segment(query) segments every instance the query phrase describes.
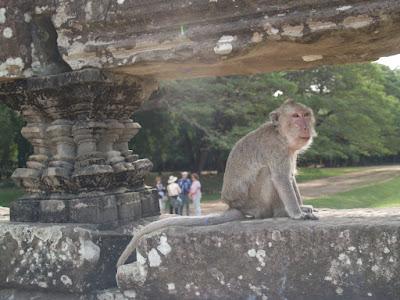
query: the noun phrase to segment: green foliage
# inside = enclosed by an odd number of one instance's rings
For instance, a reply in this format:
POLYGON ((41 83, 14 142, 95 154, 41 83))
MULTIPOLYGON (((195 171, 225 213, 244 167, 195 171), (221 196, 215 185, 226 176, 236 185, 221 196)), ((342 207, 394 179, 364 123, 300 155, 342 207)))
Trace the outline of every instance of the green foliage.
POLYGON ((313 108, 316 114, 318 135, 313 145, 300 160, 300 164, 322 164, 328 166, 359 164, 367 162, 377 163, 399 159, 400 129, 400 71, 393 71, 381 65, 368 63, 353 65, 321 67, 316 69, 292 72, 284 72, 246 76, 237 76, 165 82, 162 87, 162 99, 156 113, 142 112, 135 114, 136 119, 144 124, 143 134, 138 136, 134 142, 138 153, 144 153, 155 162, 156 170, 186 169, 190 170, 215 169, 222 171, 230 150, 238 139, 268 120, 269 113, 283 102, 287 97, 291 97, 313 108))
POLYGON ((186 122, 202 131, 202 143, 207 145, 207 149, 220 150, 229 152, 235 142, 244 135, 257 127, 268 118, 268 113, 282 101, 272 95, 279 89, 287 94, 293 94, 296 89, 295 85, 284 78, 284 73, 273 73, 243 77, 236 76, 232 77, 193 80, 188 82, 169 82, 165 84, 165 88, 171 97, 167 97, 170 106, 178 116, 183 115, 186 122))
POLYGON ((17 165, 18 155, 18 147, 17 140, 21 137, 20 132, 23 123, 20 117, 13 111, 4 105, 0 104, 0 179, 3 177, 9 177, 17 165))
POLYGON ((21 189, 14 187, 10 187, 4 188, 0 187, 0 206, 7 207, 9 207, 10 203, 14 200, 22 196, 23 195, 23 191, 21 189))
POLYGON ((314 109, 317 119, 317 128, 319 135, 310 151, 304 156, 304 160, 309 161, 338 162, 359 163, 361 158, 379 156, 394 155, 398 154, 397 146, 400 141, 399 126, 397 121, 400 110, 400 104, 399 99, 390 94, 385 84, 385 76, 388 77, 391 71, 386 68, 376 64, 361 64, 344 66, 324 67, 309 71, 300 71, 289 75, 293 79, 299 79, 299 85, 300 101, 309 105, 314 109))
POLYGON ((305 204, 310 204, 315 207, 319 207, 339 209, 366 208, 400 207, 400 201, 399 189, 400 183, 400 177, 395 177, 394 179, 380 183, 337 194, 329 197, 325 197, 317 199, 307 200, 305 204))

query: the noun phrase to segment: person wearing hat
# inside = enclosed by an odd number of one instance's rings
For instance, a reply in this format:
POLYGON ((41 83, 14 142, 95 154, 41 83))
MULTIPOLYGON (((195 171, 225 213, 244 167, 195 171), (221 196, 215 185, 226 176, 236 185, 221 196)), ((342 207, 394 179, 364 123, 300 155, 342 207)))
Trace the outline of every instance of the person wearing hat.
POLYGON ((178 178, 172 175, 170 175, 168 181, 167 192, 169 200, 170 206, 170 213, 180 214, 181 212, 182 201, 179 196, 181 192, 181 190, 179 186, 176 182, 178 178))
POLYGON ((185 171, 181 173, 182 178, 180 180, 179 178, 178 184, 181 190, 180 197, 182 201, 181 212, 180 211, 181 216, 183 213, 183 209, 186 208, 186 215, 189 216, 189 202, 190 198, 189 197, 189 193, 192 181, 188 178, 189 173, 185 171))

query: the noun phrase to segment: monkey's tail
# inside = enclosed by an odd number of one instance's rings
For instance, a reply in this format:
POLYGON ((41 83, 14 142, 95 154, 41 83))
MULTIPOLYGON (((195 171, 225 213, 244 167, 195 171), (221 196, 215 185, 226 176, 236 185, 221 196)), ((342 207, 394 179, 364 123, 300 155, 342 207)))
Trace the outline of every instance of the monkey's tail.
POLYGON ((117 267, 118 267, 124 264, 128 258, 138 246, 138 243, 143 236, 152 232, 166 227, 177 226, 199 226, 216 225, 228 222, 242 219, 244 216, 239 210, 235 209, 230 209, 221 214, 214 214, 202 216, 189 216, 169 218, 156 221, 149 224, 141 229, 132 239, 119 258, 117 263, 117 267))

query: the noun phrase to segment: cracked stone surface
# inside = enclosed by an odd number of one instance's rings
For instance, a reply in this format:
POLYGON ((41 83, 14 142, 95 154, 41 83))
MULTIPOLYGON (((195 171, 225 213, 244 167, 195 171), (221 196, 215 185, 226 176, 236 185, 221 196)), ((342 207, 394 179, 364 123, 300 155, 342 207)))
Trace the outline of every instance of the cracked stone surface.
MULTIPOLYGON (((109 287, 115 287, 116 260, 130 239, 130 234, 121 234, 115 231, 98 231, 96 226, 67 224, 39 224, 0 222, 0 290, 16 288, 20 290, 33 290, 57 293, 81 293, 109 287)), ((0 299, 8 299, 3 297, 3 292, 0 292, 0 299)))
POLYGON ((381 56, 386 56, 397 53, 400 40, 400 2, 396 0, 278 0, 271 1, 225 0, 206 1, 202 0, 147 1, 125 0, 74 1, 58 0, 3 0, 0 4, 0 79, 32 76, 36 74, 52 74, 89 66, 109 69, 113 71, 143 76, 148 75, 163 79, 252 73, 313 67, 322 64, 336 64, 374 60, 381 56))
POLYGON ((140 299, 156 299, 158 295, 163 295, 163 299, 333 299, 398 299, 400 289, 400 208, 385 209, 319 210, 320 221, 295 221, 284 218, 235 222, 221 225, 189 228, 181 227, 173 227, 156 232, 144 237, 139 245, 136 262, 118 267, 117 279, 119 287, 123 290, 135 291, 140 299))
POLYGON ((115 288, 113 289, 107 289, 94 292, 86 294, 70 294, 64 293, 36 291, 32 291, 12 289, 0 289, 0 300, 56 300, 121 300, 130 300, 137 299, 135 291, 126 291, 122 292, 115 288))

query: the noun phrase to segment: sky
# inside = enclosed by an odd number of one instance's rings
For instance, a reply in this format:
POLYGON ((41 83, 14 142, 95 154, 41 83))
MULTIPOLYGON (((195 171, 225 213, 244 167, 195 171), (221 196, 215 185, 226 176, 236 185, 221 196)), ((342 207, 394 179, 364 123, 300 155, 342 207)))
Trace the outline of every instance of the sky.
POLYGON ((381 57, 379 60, 375 61, 381 64, 385 65, 392 69, 396 69, 396 68, 400 69, 400 54, 396 55, 395 55, 387 57, 381 57))

